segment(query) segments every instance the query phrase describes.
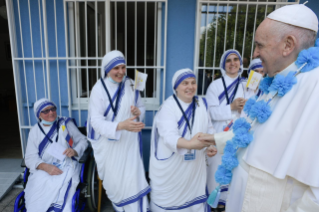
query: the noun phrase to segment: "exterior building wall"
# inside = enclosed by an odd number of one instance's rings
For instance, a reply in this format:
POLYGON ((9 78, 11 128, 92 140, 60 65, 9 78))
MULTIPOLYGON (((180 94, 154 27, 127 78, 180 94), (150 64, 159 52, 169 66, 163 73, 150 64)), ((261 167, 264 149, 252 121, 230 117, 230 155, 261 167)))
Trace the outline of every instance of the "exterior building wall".
MULTIPOLYGON (((39 15, 44 16, 39 10, 43 10, 42 1, 34 0, 30 0, 31 28, 29 16, 28 1, 21 1, 13 0, 15 27, 16 38, 10 42, 16 42, 16 48, 12 50, 18 58, 43 57, 47 54, 51 57, 66 57, 65 30, 63 0, 56 0, 56 22, 57 32, 55 29, 55 20, 54 1, 48 0, 46 2, 45 8, 47 12, 47 48, 45 48, 44 36, 45 29, 39 24, 39 15), (21 30, 23 35, 21 37, 21 30)), ((23 107, 23 116, 21 119, 21 125, 34 125, 37 121, 33 114, 33 106, 36 99, 52 96, 50 97, 58 106, 58 115, 69 116, 69 101, 66 60, 61 59, 55 60, 29 60, 16 60, 14 63, 16 68, 20 75, 18 80, 20 89, 19 97, 23 107), (49 96, 47 88, 47 83, 51 83, 51 91, 49 96), (46 76, 48 67, 49 69, 50 77, 46 76), (28 92, 28 99, 26 94, 28 92), (50 82, 46 81, 50 79, 50 82)), ((196 18, 196 12, 197 0, 168 0, 167 27, 167 55, 165 87, 165 99, 173 94, 171 82, 173 76, 176 71, 183 68, 188 68, 193 69, 194 65, 196 18)), ((151 128, 143 130, 144 154, 145 168, 148 169, 149 148, 151 128)), ((81 110, 81 123, 79 123, 79 110, 72 110, 71 116, 75 118, 79 126, 84 126, 87 116, 87 110, 81 110)), ((319 5, 313 0, 308 2, 307 6, 311 8, 319 16, 319 5)), ((153 112, 148 111, 146 117, 146 125, 151 126, 153 119, 153 112)), ((304 3, 304 0, 299 3, 304 3)))

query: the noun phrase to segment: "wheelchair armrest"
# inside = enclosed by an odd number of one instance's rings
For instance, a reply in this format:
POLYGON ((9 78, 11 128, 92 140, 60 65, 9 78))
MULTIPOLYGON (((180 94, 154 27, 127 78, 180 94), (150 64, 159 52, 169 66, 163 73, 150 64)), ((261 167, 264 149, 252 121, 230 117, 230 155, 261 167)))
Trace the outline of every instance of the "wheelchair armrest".
POLYGON ((79 161, 79 163, 85 163, 91 154, 92 150, 92 147, 89 145, 83 154, 79 161))
POLYGON ((86 136, 87 134, 86 127, 78 127, 79 131, 84 135, 86 136))
POLYGON ((26 167, 25 160, 23 157, 21 164, 21 167, 25 168, 26 167))

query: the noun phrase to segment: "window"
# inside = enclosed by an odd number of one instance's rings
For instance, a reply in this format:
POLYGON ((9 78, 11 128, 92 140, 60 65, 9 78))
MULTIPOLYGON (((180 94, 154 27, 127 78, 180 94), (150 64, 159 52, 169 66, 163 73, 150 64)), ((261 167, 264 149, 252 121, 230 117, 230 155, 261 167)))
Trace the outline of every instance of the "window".
POLYGON ((95 83, 100 77, 100 68, 103 56, 108 52, 116 49, 124 53, 127 64, 127 75, 134 80, 135 69, 148 74, 148 78, 146 88, 141 94, 148 109, 158 106, 160 101, 161 70, 164 70, 164 66, 161 66, 161 57, 163 53, 162 46, 162 31, 164 30, 162 20, 162 5, 161 1, 147 1, 143 2, 129 1, 122 2, 112 1, 109 4, 105 1, 86 2, 68 1, 66 5, 68 9, 68 35, 69 57, 72 58, 69 62, 68 66, 70 73, 72 104, 76 107, 80 105, 81 109, 86 109, 90 92, 95 83))
MULTIPOLYGON (((244 68, 246 71, 253 56, 255 31, 259 25, 269 13, 282 6, 299 3, 299 0, 236 0, 231 1, 205 0, 198 0, 197 5, 198 10, 197 19, 197 24, 195 46, 194 70, 198 77, 198 95, 205 95, 209 84, 215 79, 217 79, 222 76, 219 68, 220 59, 224 51, 231 49, 236 49, 242 54, 244 68)), ((247 72, 244 71, 243 77, 247 77, 247 72)))

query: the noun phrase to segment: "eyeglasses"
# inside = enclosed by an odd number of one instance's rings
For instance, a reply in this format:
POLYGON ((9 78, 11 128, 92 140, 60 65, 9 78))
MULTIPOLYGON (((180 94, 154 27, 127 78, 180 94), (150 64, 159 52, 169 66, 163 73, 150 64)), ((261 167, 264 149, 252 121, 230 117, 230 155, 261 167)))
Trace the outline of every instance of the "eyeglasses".
POLYGON ((46 114, 48 114, 50 111, 55 112, 56 112, 57 107, 56 109, 56 107, 52 107, 52 108, 41 111, 41 113, 46 114))

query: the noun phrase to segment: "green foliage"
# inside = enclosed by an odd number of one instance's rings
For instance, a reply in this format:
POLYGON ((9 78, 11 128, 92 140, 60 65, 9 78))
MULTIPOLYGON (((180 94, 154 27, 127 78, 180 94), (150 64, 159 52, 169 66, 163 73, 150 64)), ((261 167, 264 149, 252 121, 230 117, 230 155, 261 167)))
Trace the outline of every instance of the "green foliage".
MULTIPOLYGON (((266 6, 259 5, 257 9, 257 15, 256 12, 256 5, 238 5, 240 6, 229 6, 230 10, 227 17, 226 11, 221 11, 221 8, 227 8, 220 6, 218 15, 217 17, 217 12, 209 12, 209 15, 213 17, 211 22, 209 23, 208 28, 203 31, 201 36, 200 43, 200 60, 199 64, 203 66, 204 60, 205 42, 207 46, 206 51, 206 67, 219 67, 220 58, 225 50, 234 48, 240 52, 240 53, 244 52, 243 58, 247 58, 247 64, 244 63, 244 67, 248 67, 252 49, 253 42, 254 32, 265 17, 266 6), (226 37, 225 41, 225 30, 227 26, 226 37), (237 14, 237 26, 236 23, 236 12, 237 14), (245 31, 245 22, 246 24, 246 34, 245 31), (206 38, 206 31, 207 29, 207 41, 206 38), (255 22, 255 14, 256 15, 256 24, 255 22), (215 58, 215 65, 214 62, 214 56, 215 58), (237 8, 238 7, 238 14, 237 12, 237 8), (254 29, 255 24, 257 25, 254 29)), ((267 6, 267 15, 275 9, 274 6, 267 6)), ((203 12, 206 15, 201 16, 206 18, 207 13, 203 12)))

